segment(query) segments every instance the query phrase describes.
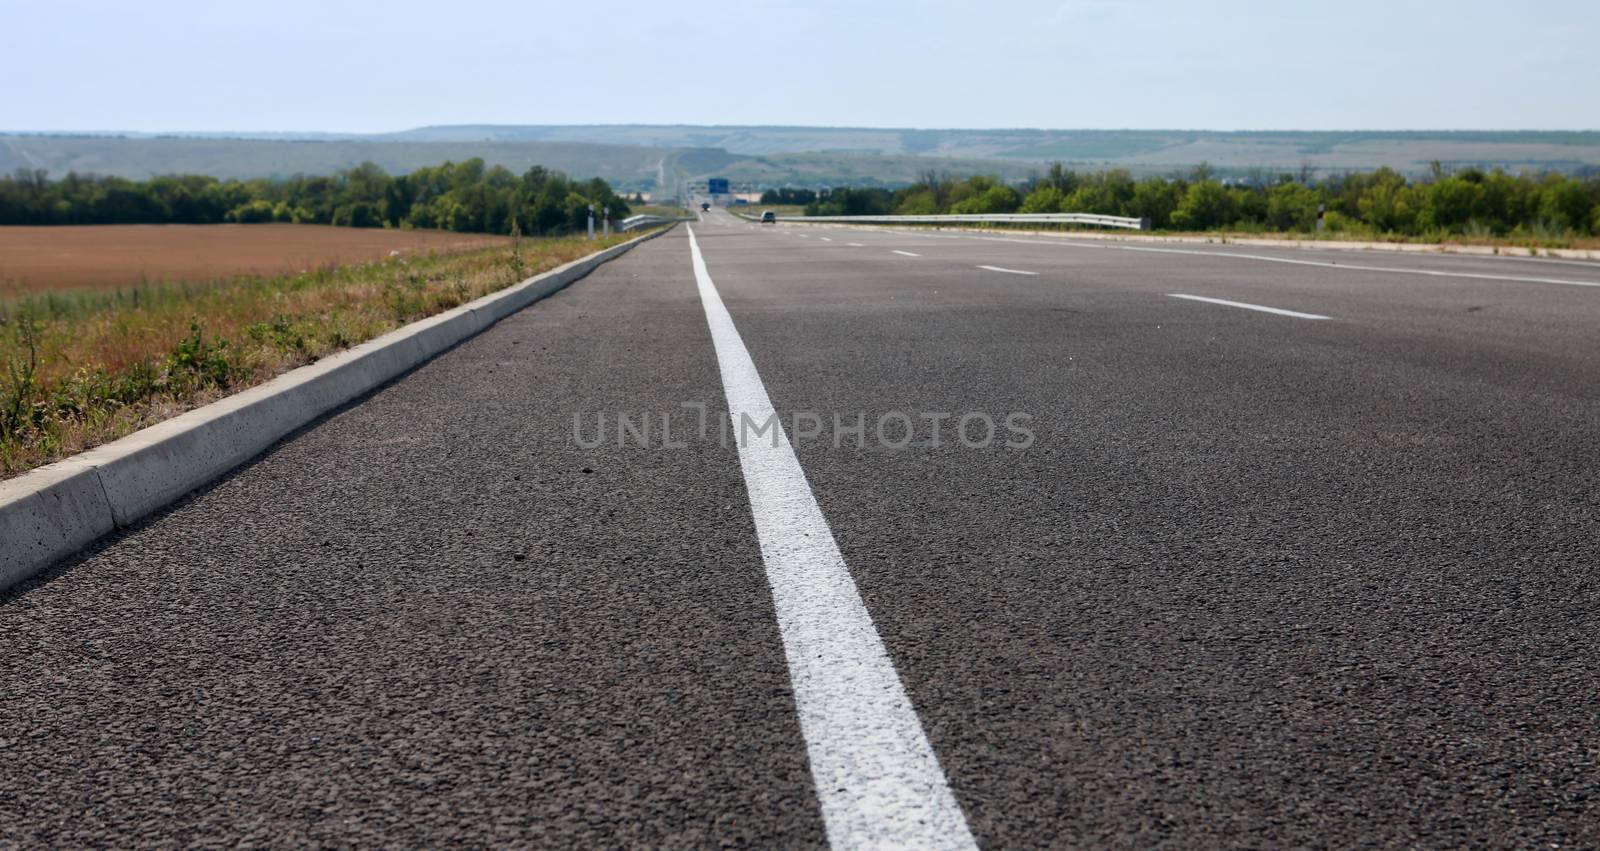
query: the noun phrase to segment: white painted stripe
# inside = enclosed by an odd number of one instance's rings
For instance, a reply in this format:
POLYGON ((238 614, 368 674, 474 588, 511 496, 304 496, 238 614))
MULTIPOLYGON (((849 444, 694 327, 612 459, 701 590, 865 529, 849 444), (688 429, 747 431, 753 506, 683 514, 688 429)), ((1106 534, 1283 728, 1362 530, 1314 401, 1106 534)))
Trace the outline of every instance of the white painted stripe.
POLYGON ((922 255, 911 252, 900 250, 893 250, 892 253, 905 256, 912 257, 919 257, 922 255))
POLYGON ((864 244, 851 242, 846 244, 847 246, 852 247, 864 247, 864 244))
MULTIPOLYGON (((861 599, 781 424, 769 438, 750 436, 739 443, 738 452, 777 617, 811 769, 830 844, 834 848, 925 848, 976 849, 976 844, 884 646, 861 599)), ((764 384, 709 274, 692 228, 688 228, 693 268, 712 337, 735 434, 745 418, 758 424, 777 419, 764 384)))
POLYGON ((1171 297, 1215 304, 1310 320, 1327 320, 1331 317, 1233 301, 1185 294, 1167 294, 1171 297))
POLYGON ((820 241, 831 242, 831 238, 825 237, 819 237, 820 241))
POLYGON ((974 237, 983 241, 1015 243, 1033 245, 1053 245, 1065 247, 1230 258, 1297 265, 1322 267, 1346 271, 1360 271, 1513 282, 1541 283, 1585 287, 1600 287, 1600 281, 1589 281, 1527 276, 1503 275, 1457 271, 1378 266, 1285 258, 1231 251, 1216 251, 1092 244, 1067 240, 1035 240, 989 237, 974 237))
POLYGON ((1036 276, 1040 273, 1029 271, 1019 270, 987 265, 980 265, 976 268, 997 272, 1017 275, 1036 276))
POLYGON ((1500 275, 1454 271, 1375 266, 1294 259, 1234 252, 1213 252, 1188 250, 1123 247, 1123 250, 1210 256, 1220 256, 1297 265, 1314 266, 1344 270, 1365 271, 1501 281, 1542 283, 1589 287, 1600 287, 1600 281, 1585 281, 1525 276, 1500 275))

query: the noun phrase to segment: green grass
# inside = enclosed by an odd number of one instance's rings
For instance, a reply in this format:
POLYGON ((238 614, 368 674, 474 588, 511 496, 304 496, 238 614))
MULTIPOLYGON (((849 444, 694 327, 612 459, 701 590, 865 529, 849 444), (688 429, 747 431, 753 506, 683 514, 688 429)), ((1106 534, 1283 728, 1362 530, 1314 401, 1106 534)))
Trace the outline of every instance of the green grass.
POLYGON ((632 233, 590 242, 580 237, 525 239, 517 245, 439 255, 416 256, 273 277, 244 276, 204 283, 142 283, 115 290, 41 293, 0 302, 0 476, 9 476, 122 436, 412 322, 449 309, 638 234, 632 233))

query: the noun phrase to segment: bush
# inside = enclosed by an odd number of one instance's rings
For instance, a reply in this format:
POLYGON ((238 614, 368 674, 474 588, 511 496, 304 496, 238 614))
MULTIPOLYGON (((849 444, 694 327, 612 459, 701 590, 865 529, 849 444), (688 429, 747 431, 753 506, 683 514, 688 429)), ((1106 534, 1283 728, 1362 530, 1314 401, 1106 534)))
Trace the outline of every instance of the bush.
POLYGON ((383 223, 377 209, 373 204, 366 202, 355 202, 357 203, 342 206, 337 209, 333 215, 332 222, 335 226, 361 228, 381 227, 383 223))
POLYGON ((1209 230, 1235 221, 1235 203, 1228 190, 1216 181, 1207 180, 1191 184, 1171 217, 1175 227, 1190 230, 1209 230))
POLYGON ((835 189, 828 195, 819 199, 806 207, 806 215, 868 215, 888 213, 893 207, 894 198, 887 190, 872 188, 856 188, 845 187, 835 189))
POLYGON ((1063 203, 1065 199, 1061 191, 1054 186, 1047 184, 1031 192, 1025 197, 1019 210, 1022 213, 1059 213, 1063 211, 1063 203))
POLYGON ((257 199, 228 211, 225 217, 225 221, 245 224, 262 223, 272 222, 275 218, 275 209, 272 203, 265 200, 257 199))
POLYGON ((905 197, 894 209, 896 214, 905 215, 931 215, 940 213, 936 195, 932 190, 921 189, 905 197))
POLYGON ((1282 183, 1272 188, 1268 193, 1264 222, 1271 228, 1280 231, 1291 231, 1308 232, 1314 230, 1322 195, 1310 188, 1297 183, 1282 183))
POLYGON ((1157 229, 1164 229, 1171 226, 1171 218, 1182 199, 1185 189, 1181 182, 1156 179, 1141 182, 1135 188, 1127 215, 1150 219, 1153 227, 1157 229))
POLYGON ((995 185, 988 188, 978 195, 951 205, 951 212, 958 214, 999 214, 1016 212, 1019 204, 1018 194, 1007 186, 995 185))
POLYGON ((1329 210, 1324 217, 1324 226, 1326 231, 1330 233, 1343 233, 1362 234, 1367 230, 1358 219, 1352 218, 1335 210, 1329 210))
POLYGON ((1550 178, 1541 189, 1539 207, 1539 217, 1557 227, 1582 231, 1588 230, 1594 206, 1594 200, 1581 182, 1572 179, 1550 178))

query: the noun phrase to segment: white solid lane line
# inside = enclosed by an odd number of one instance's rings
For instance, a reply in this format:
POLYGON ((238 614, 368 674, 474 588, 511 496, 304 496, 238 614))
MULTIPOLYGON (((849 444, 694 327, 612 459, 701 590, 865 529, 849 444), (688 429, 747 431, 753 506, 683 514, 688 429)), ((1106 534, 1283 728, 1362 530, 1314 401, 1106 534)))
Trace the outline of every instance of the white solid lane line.
POLYGON ((1171 297, 1215 304, 1309 320, 1327 320, 1331 317, 1233 301, 1185 294, 1175 294, 1167 294, 1171 297))
POLYGON ((1017 275, 1032 276, 1036 276, 1040 273, 1029 271, 1019 270, 987 265, 980 265, 976 268, 997 272, 1017 275))
POLYGON ((919 257, 923 255, 901 250, 893 250, 892 253, 909 257, 919 257))
POLYGON ((1361 271, 1512 282, 1542 283, 1586 287, 1600 287, 1600 281, 1588 281, 1528 276, 1507 275, 1398 267, 1390 267, 1285 258, 1229 251, 1211 251, 1114 245, 1097 245, 1063 240, 1058 242, 991 237, 975 237, 983 241, 1006 242, 1033 245, 1054 245, 1066 247, 1230 258, 1329 268, 1347 271, 1361 271))
POLYGON ((738 453, 780 629, 802 731, 829 841, 832 848, 927 848, 976 849, 975 842, 885 648, 874 627, 740 335, 710 277, 692 228, 688 228, 694 274, 712 337, 735 435, 743 423, 774 423, 770 438, 750 431, 738 443, 738 453))

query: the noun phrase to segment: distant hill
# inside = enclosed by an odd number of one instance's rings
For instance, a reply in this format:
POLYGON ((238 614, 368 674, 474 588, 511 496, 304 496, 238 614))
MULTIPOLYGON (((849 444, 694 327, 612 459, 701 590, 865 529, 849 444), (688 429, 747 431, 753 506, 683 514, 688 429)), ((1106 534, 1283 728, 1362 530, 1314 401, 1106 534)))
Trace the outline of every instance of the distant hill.
POLYGON ((658 125, 450 125, 371 135, 323 133, 0 134, 0 171, 41 167, 58 176, 70 171, 138 177, 181 172, 248 178, 331 172, 371 160, 392 173, 476 156, 519 172, 538 164, 580 177, 601 176, 623 190, 674 190, 683 181, 722 176, 759 185, 904 185, 927 171, 951 174, 992 173, 1007 179, 1021 179, 1058 160, 1083 171, 1125 167, 1139 174, 1177 173, 1207 162, 1219 175, 1310 170, 1318 174, 1392 167, 1409 174, 1424 174, 1433 160, 1453 169, 1468 166, 1600 174, 1600 131, 1251 131, 842 128, 820 127, 658 125))
POLYGON ((91 134, 59 135, 0 135, 0 174, 21 168, 44 169, 57 178, 71 172, 142 178, 163 174, 192 173, 228 178, 280 178, 298 174, 326 174, 370 160, 392 173, 476 157, 519 173, 534 165, 561 170, 577 178, 603 177, 621 191, 674 191, 683 182, 721 176, 768 185, 909 184, 923 170, 968 174, 982 172, 1019 180, 1039 165, 1014 161, 880 155, 782 154, 766 157, 733 154, 722 148, 610 144, 585 141, 502 138, 472 140, 455 133, 423 134, 416 140, 398 133, 387 137, 297 139, 91 134))
POLYGON ((1082 166, 1114 166, 1149 172, 1190 167, 1205 162, 1220 169, 1297 169, 1306 164, 1320 171, 1370 170, 1384 165, 1412 173, 1425 171, 1432 160, 1455 166, 1476 165, 1535 170, 1567 171, 1600 167, 1600 131, 1248 131, 995 129, 991 130, 667 125, 459 125, 421 128, 387 135, 389 139, 413 141, 567 141, 671 147, 721 148, 732 154, 755 156, 802 153, 836 156, 914 156, 975 160, 1019 160, 1035 163, 1059 160, 1082 166))
POLYGON ((581 177, 600 176, 631 189, 653 187, 664 162, 687 157, 708 169, 732 158, 725 152, 610 145, 581 142, 386 142, 347 139, 286 140, 203 137, 0 135, 0 171, 9 172, 18 168, 43 168, 58 177, 70 171, 137 178, 174 173, 195 173, 227 178, 279 178, 297 174, 326 174, 371 160, 393 174, 476 156, 519 172, 537 164, 581 177))

